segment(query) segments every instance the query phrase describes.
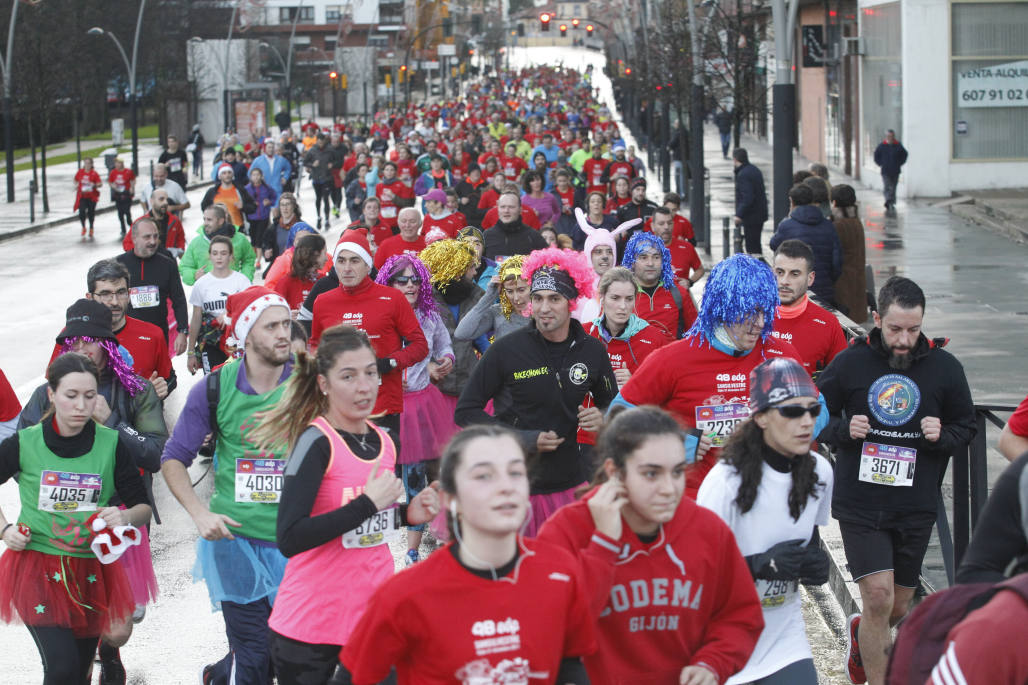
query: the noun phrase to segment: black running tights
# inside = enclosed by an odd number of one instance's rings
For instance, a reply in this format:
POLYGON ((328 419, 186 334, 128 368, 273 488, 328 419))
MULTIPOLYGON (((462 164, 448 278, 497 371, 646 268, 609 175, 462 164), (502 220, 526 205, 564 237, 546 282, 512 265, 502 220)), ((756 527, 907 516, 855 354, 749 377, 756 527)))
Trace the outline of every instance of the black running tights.
POLYGON ((77 685, 86 683, 98 642, 98 636, 80 638, 75 636, 71 629, 59 627, 27 626, 40 654, 44 672, 43 685, 77 685))

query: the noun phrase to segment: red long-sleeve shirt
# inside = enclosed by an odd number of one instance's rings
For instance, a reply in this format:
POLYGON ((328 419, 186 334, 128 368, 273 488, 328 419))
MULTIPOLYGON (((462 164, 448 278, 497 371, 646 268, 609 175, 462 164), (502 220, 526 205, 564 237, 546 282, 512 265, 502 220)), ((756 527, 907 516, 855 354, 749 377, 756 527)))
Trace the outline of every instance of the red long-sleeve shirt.
POLYGON ((341 286, 318 296, 314 303, 310 348, 315 350, 324 329, 344 323, 366 331, 378 358, 391 358, 397 361, 396 368, 383 376, 374 411, 375 415, 400 413, 403 409, 402 386, 402 370, 424 359, 430 351, 421 327, 411 306, 399 291, 376 283, 367 277, 362 283, 352 288, 341 286))
POLYGON ((683 497, 672 520, 660 527, 656 541, 644 544, 623 520, 621 539, 615 541, 596 530, 587 502, 595 493, 595 489, 579 501, 559 509, 544 525, 537 540, 556 544, 577 554, 584 568, 585 587, 598 623, 598 651, 583 659, 592 684, 645 683, 656 685, 677 685, 683 667, 700 664, 715 672, 722 683, 745 665, 764 626, 762 610, 749 569, 739 551, 730 529, 712 512, 683 497))

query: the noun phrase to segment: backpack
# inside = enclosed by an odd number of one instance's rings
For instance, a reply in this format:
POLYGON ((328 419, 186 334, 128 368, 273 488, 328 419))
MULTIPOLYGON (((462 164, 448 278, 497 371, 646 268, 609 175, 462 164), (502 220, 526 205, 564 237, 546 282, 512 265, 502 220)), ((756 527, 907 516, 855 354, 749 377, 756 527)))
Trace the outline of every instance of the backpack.
POLYGON ((220 433, 217 420, 217 410, 220 397, 220 367, 214 369, 205 377, 206 395, 209 406, 209 420, 211 432, 216 438, 220 433))
POLYGON ((902 623, 895 642, 890 653, 885 681, 891 685, 923 685, 930 677, 933 669, 947 649, 946 638, 952 628, 971 612, 984 606, 997 593, 1006 590, 1016 592, 1028 603, 1028 574, 1023 574, 997 584, 985 583, 958 585, 930 595, 921 602, 902 623))
POLYGON ((672 283, 673 287, 669 289, 677 310, 678 318, 678 328, 674 340, 681 339, 685 331, 685 325, 683 307, 683 298, 681 292, 677 286, 677 283, 672 283))

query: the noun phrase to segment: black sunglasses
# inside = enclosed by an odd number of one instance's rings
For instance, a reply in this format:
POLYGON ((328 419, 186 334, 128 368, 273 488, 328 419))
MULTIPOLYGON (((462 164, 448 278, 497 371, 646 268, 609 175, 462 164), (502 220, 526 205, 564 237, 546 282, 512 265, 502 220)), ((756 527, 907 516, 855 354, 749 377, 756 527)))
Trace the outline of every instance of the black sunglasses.
POLYGON ((402 285, 407 285, 409 282, 419 286, 422 282, 421 278, 417 276, 398 276, 391 279, 391 283, 402 285))
POLYGON ((795 405, 784 405, 773 407, 784 417, 790 419, 796 419, 802 417, 805 413, 809 413, 812 418, 817 418, 820 414, 823 407, 819 403, 811 406, 795 405))

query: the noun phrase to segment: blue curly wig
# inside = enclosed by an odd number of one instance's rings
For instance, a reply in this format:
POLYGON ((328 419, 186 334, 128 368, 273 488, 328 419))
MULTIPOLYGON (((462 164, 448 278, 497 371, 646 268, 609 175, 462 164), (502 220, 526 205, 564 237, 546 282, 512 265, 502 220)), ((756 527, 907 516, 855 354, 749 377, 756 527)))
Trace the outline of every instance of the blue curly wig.
POLYGON ((719 325, 739 323, 762 311, 765 319, 761 338, 766 341, 772 330, 777 309, 780 303, 776 279, 772 270, 765 262, 745 254, 736 254, 714 266, 710 273, 703 294, 697 319, 684 337, 689 338, 695 336, 708 343, 714 338, 714 331, 719 325))
POLYGON ((645 249, 653 249, 660 252, 662 260, 662 274, 660 282, 665 288, 670 289, 675 286, 675 281, 670 252, 661 239, 649 232, 637 231, 629 240, 626 246, 621 266, 631 269, 641 251, 645 249))

